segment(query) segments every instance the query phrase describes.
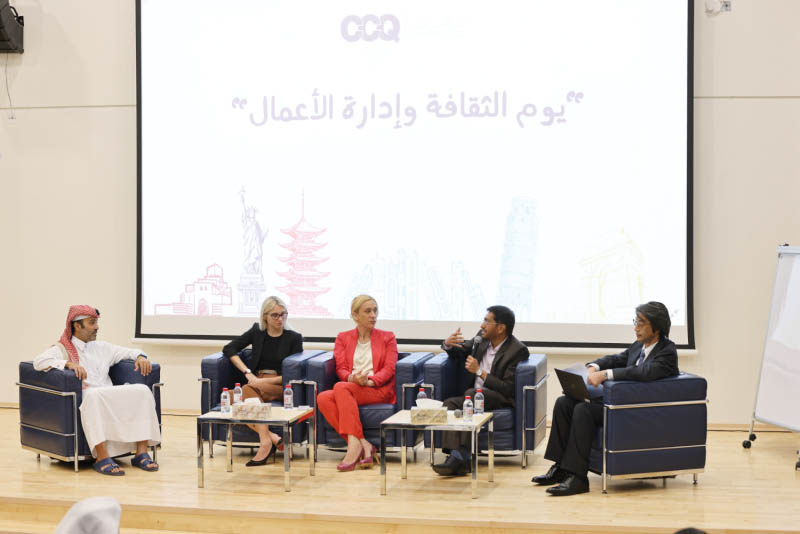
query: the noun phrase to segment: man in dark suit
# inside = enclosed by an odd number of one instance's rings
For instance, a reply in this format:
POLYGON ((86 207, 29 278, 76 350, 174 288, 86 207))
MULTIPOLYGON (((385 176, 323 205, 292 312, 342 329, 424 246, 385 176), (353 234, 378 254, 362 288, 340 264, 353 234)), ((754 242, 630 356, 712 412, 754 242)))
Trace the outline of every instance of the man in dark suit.
MULTIPOLYGON (((548 488, 547 492, 552 495, 561 496, 589 492, 588 477, 589 454, 597 426, 602 424, 603 403, 597 400, 591 402, 579 401, 565 395, 558 398, 554 407, 551 429, 544 457, 554 463, 547 473, 533 478, 532 482, 539 485, 558 485, 548 488)), ((587 364, 589 385, 598 386, 606 380, 632 380, 645 382, 679 374, 675 344, 668 338, 671 322, 667 308, 661 302, 649 302, 636 307, 635 332, 637 341, 620 354, 606 356, 587 364)))
MULTIPOLYGON (((464 396, 447 398, 443 405, 450 410, 462 409, 465 396, 470 396, 474 401, 476 389, 481 388, 485 398, 484 405, 485 412, 514 405, 515 372, 518 364, 529 357, 528 348, 512 335, 515 323, 514 312, 507 307, 498 305, 487 308, 487 313, 483 321, 479 335, 465 343, 460 328, 444 341, 443 346, 450 358, 462 363, 467 371, 475 375, 474 387, 466 390, 464 396)), ((433 466, 434 471, 440 475, 453 476, 462 476, 470 472, 471 459, 470 434, 465 432, 444 432, 442 443, 444 451, 450 453, 445 462, 433 466)))

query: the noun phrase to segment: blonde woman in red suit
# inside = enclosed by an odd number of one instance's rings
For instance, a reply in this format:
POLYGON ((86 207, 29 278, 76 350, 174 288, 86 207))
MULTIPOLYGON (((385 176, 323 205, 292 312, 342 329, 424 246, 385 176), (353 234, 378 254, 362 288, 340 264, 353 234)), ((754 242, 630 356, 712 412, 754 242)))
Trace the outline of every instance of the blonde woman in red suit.
POLYGON ((380 403, 394 403, 396 399, 395 390, 395 368, 398 354, 395 334, 374 328, 378 314, 378 305, 374 298, 367 295, 359 295, 351 302, 351 315, 356 324, 356 329, 339 333, 335 342, 334 355, 338 380, 333 389, 320 393, 317 402, 320 411, 333 428, 347 441, 347 451, 345 457, 337 467, 338 471, 352 471, 358 466, 365 468, 372 467, 376 453, 375 447, 365 440, 357 406, 380 403))

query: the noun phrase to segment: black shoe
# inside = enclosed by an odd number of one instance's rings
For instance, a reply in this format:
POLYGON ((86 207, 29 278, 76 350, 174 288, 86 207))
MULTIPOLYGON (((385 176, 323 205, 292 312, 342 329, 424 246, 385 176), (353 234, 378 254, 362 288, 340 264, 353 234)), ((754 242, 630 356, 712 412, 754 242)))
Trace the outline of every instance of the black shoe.
POLYGON ((554 496, 566 496, 589 492, 589 484, 587 478, 576 476, 578 475, 568 474, 567 478, 562 483, 557 486, 551 487, 546 490, 546 492, 554 496))
POLYGON ((568 472, 560 468, 558 464, 553 464, 545 475, 534 476, 530 481, 536 484, 543 486, 547 486, 561 483, 569 476, 568 472))
POLYGON ((440 464, 436 464, 432 466, 433 470, 438 474, 444 476, 463 476, 471 472, 471 469, 469 463, 464 461, 459 460, 452 455, 449 455, 444 462, 440 464))
POLYGON ((248 461, 245 465, 246 467, 261 466, 265 465, 272 456, 273 458, 273 463, 277 460, 275 455, 277 448, 274 444, 270 451, 264 459, 260 460, 252 460, 248 461))

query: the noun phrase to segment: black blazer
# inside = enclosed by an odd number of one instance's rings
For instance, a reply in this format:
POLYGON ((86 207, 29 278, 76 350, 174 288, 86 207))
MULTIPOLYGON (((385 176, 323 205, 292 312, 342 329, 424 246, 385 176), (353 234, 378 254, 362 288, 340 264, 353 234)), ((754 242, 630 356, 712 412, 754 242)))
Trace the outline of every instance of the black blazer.
POLYGON ((640 355, 643 343, 637 341, 620 354, 605 356, 590 363, 598 365, 600 370, 614 369, 614 380, 650 381, 679 374, 676 345, 667 338, 662 338, 657 343, 641 366, 635 366, 640 355))
MULTIPOLYGON (((256 365, 260 359, 267 331, 261 330, 259 323, 254 323, 250 330, 235 338, 225 346, 222 351, 224 356, 229 358, 248 346, 252 344, 252 354, 251 365, 256 365)), ((286 336, 282 337, 278 349, 278 354, 281 361, 292 354, 298 353, 303 351, 303 339, 301 334, 291 330, 284 330, 286 336)), ((282 369, 276 369, 276 372, 281 375, 282 369)), ((253 372, 257 372, 257 369, 252 369, 253 372)))
MULTIPOLYGON (((529 352, 527 347, 511 335, 502 345, 498 351, 492 364, 491 371, 484 382, 484 388, 500 393, 508 405, 515 406, 515 374, 518 364, 529 357, 529 352)), ((464 366, 467 355, 471 355, 480 362, 487 352, 490 341, 484 340, 477 347, 466 342, 466 347, 460 346, 453 346, 446 350, 449 358, 457 359, 460 365, 464 366)))

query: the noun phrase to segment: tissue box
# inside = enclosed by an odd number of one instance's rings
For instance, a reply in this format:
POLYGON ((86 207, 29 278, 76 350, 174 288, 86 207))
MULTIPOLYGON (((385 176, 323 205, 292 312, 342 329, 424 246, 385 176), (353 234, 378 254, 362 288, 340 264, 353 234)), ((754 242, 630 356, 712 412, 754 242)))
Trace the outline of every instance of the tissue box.
POLYGON ((255 420, 262 419, 268 419, 271 414, 271 405, 263 403, 242 403, 232 405, 232 419, 251 419, 255 420))
POLYGON ((410 417, 411 423, 416 424, 442 424, 447 423, 447 408, 424 408, 412 407, 410 417))

